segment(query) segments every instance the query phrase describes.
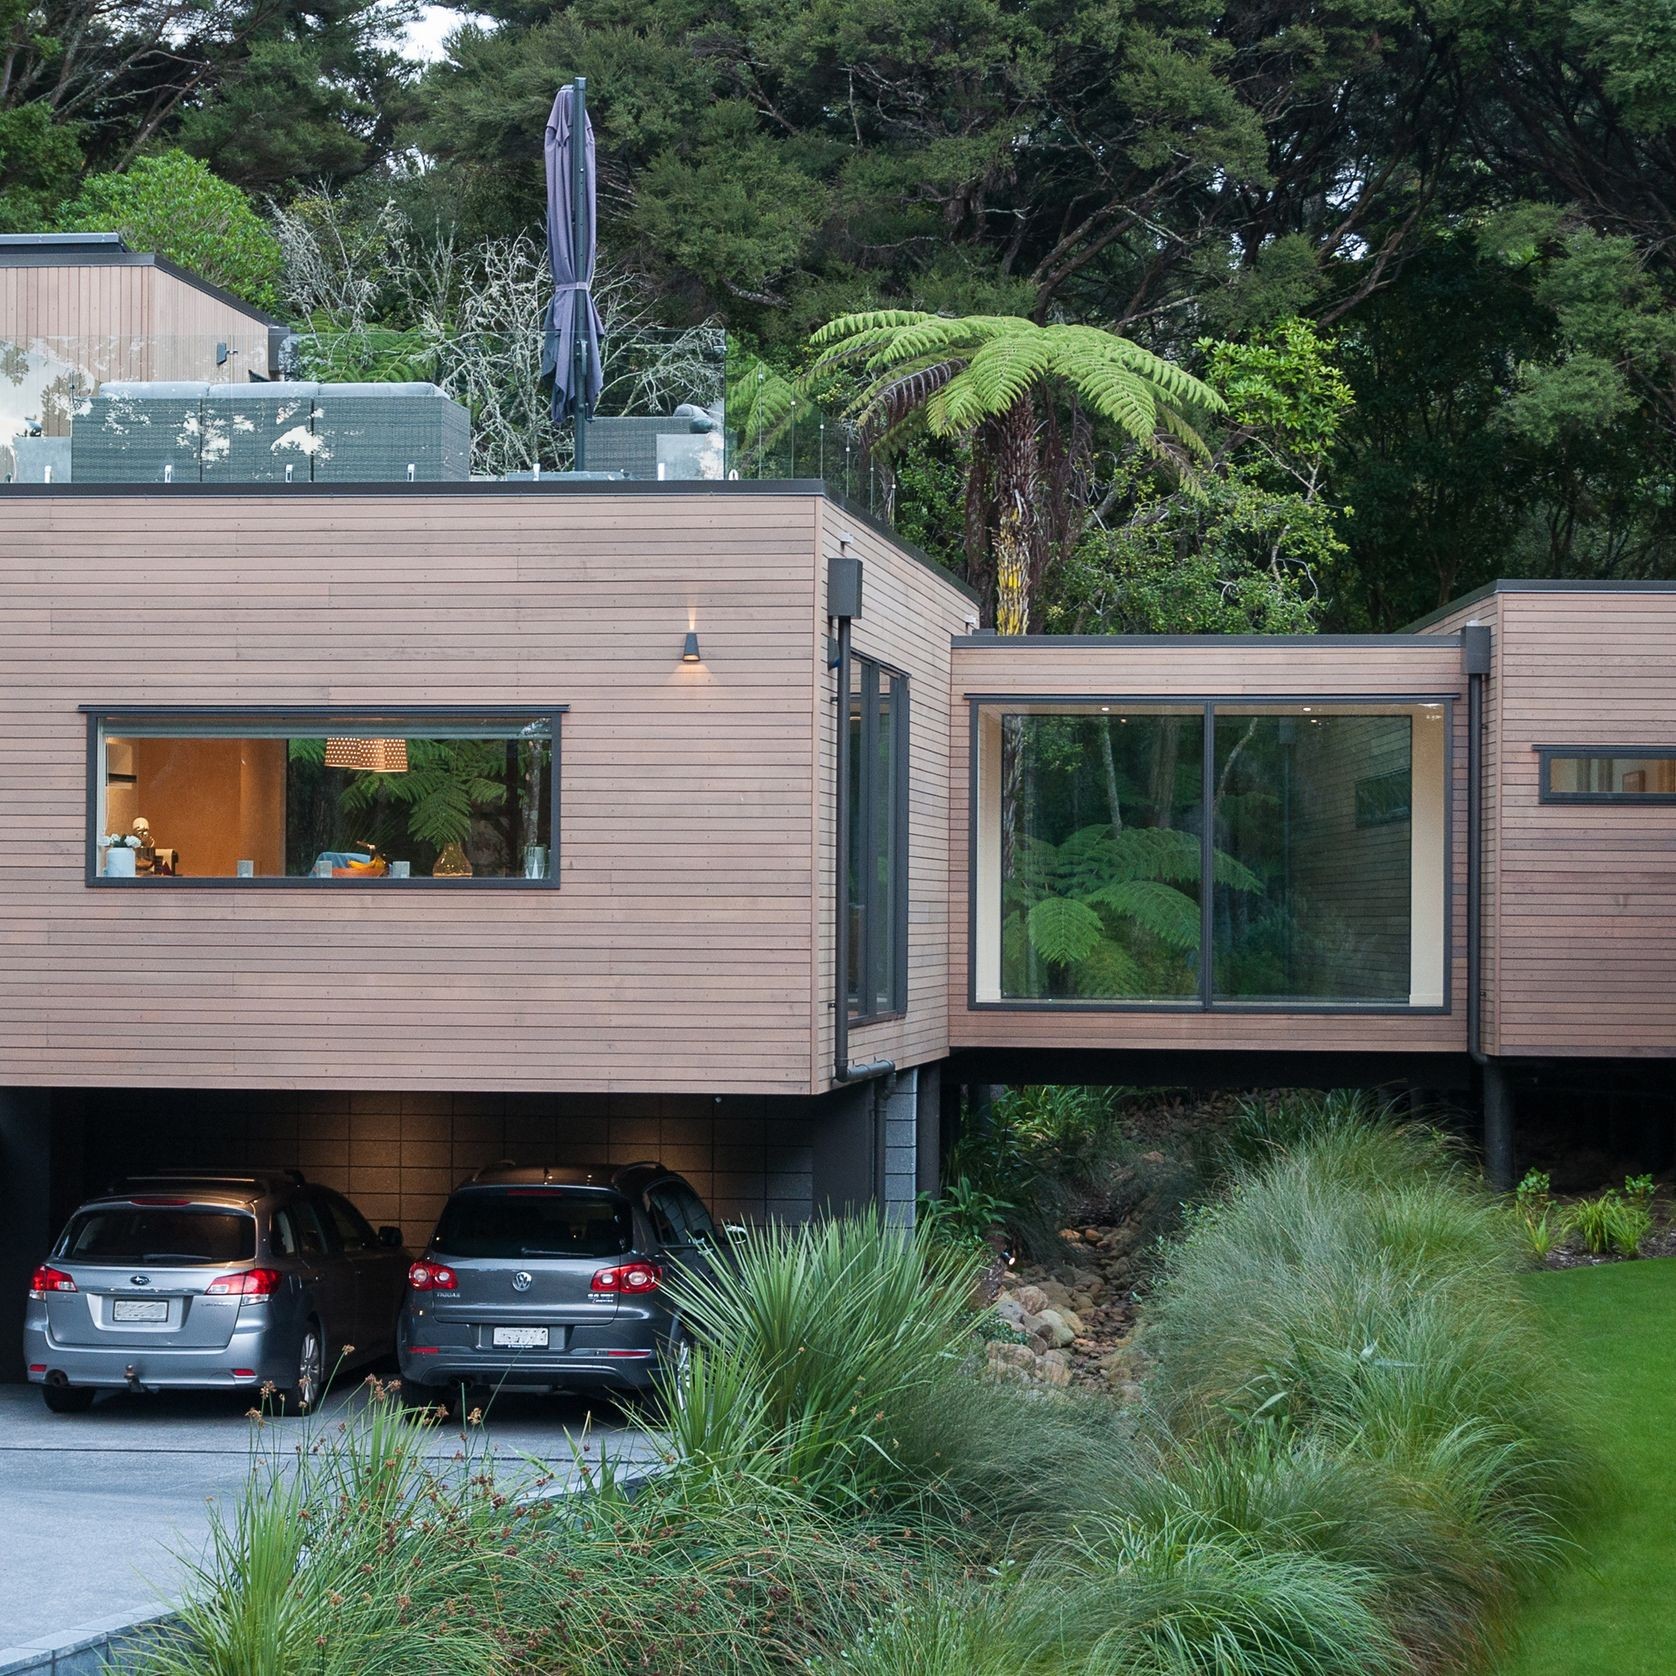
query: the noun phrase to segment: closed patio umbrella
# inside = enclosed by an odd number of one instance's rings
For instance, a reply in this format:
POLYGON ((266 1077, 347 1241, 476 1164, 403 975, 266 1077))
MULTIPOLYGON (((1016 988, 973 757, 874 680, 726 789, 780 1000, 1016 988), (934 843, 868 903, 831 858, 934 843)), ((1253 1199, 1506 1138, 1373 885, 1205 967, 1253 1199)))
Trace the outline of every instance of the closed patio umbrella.
POLYGON ((596 255, 595 224, 595 150, 592 129, 586 114, 586 79, 579 77, 557 93, 546 127, 544 147, 547 196, 547 234, 554 289, 546 326, 541 372, 553 376, 552 416, 558 420, 568 409, 575 422, 575 468, 585 469, 585 419, 601 391, 600 319, 591 294, 596 255))

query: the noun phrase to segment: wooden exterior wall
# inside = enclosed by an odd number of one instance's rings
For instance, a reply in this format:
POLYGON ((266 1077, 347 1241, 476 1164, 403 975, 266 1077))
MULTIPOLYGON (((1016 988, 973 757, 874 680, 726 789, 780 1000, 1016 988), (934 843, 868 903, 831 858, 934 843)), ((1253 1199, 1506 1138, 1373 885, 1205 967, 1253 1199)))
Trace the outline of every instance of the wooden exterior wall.
MULTIPOLYGON (((0 1078, 7 1084, 519 1091, 806 1093, 829 1085, 830 739, 821 497, 807 490, 561 494, 532 485, 522 492, 262 495, 16 493, 0 498, 0 678, 10 699, 0 720, 0 804, 8 814, 0 877, 0 1078), (160 880, 129 890, 84 885, 86 750, 80 705, 569 705, 562 732, 561 889, 544 891, 195 890, 160 880), (679 661, 688 627, 700 633, 702 664, 679 661)), ((941 1054, 946 621, 914 627, 952 589, 868 534, 869 619, 857 643, 896 653, 914 675, 920 776, 913 897, 919 931, 912 1005, 894 1038, 905 1058, 941 1054)))
MULTIPOLYGON (((969 921, 970 695, 1225 698, 1275 696, 1450 696, 1465 699, 1458 643, 1415 636, 1372 636, 1350 641, 1322 638, 1312 643, 1204 638, 1185 642, 1162 639, 971 641, 955 645, 951 694, 952 794, 950 801, 950 1042, 960 1047, 1398 1051, 1458 1053, 1466 1046, 1465 1014, 1456 1000, 1449 1013, 1351 1012, 1346 1013, 1041 1009, 969 1004, 969 921)), ((1450 992, 1452 1000, 1465 993, 1465 704, 1455 704, 1451 764, 1450 992)))
POLYGON ((26 371, 0 375, 0 421, 28 416, 41 419, 45 435, 68 435, 70 389, 122 379, 187 379, 205 382, 244 382, 251 372, 268 375, 268 325, 263 317, 153 265, 68 261, 57 265, 0 263, 0 343, 18 346, 31 356, 26 371), (216 362, 217 342, 227 343, 230 353, 223 365, 216 362))
MULTIPOLYGON (((822 516, 822 595, 827 561, 838 553, 840 536, 849 537, 848 552, 863 562, 863 612, 852 624, 852 650, 904 671, 909 677, 909 811, 908 1006, 903 1017, 851 1029, 851 1060, 891 1059, 900 1069, 940 1058, 947 1053, 948 965, 952 871, 948 848, 951 753, 950 688, 953 639, 977 621, 978 605, 933 568, 912 558, 838 506, 826 502, 822 516)), ((819 890, 816 894, 817 999, 814 1080, 821 1087, 834 1069, 833 1019, 834 971, 835 677, 829 670, 818 692, 818 783, 822 800, 817 829, 819 890)))
POLYGON ((1486 872, 1486 1051, 1506 1057, 1659 1057, 1676 1055, 1676 805, 1542 805, 1537 745, 1660 745, 1676 753, 1676 593, 1625 586, 1559 591, 1515 584, 1444 619, 1454 624, 1474 619, 1492 624, 1495 664, 1487 701, 1488 849, 1486 872))

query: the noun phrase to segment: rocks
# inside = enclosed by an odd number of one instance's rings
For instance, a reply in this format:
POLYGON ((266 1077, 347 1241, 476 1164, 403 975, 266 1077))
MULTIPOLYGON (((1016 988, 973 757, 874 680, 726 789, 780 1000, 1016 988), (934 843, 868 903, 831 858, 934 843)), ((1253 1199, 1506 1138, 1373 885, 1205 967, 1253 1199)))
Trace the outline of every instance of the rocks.
POLYGON ((1027 1315, 1034 1315, 1049 1307, 1049 1300, 1045 1292, 1035 1285, 1025 1284, 1016 1288, 1014 1295, 1019 1305, 1027 1315))
POLYGON ((1071 1381, 1071 1360, 1063 1349, 1051 1349, 1036 1359, 1036 1377, 1039 1382, 1050 1387, 1068 1387, 1071 1381))
POLYGON ((996 1375, 1050 1390, 1079 1385, 1132 1401, 1137 1389, 1137 1372, 1144 1358, 1129 1345, 1134 1325, 1133 1291, 1140 1277, 1132 1253, 1141 1235, 1135 1223, 1088 1224, 1061 1231, 1067 1250, 1062 1263, 1013 1270, 1004 1278, 993 1308, 1000 1319, 1027 1337, 1027 1343, 1008 1347, 1004 1354, 992 1347, 987 1362, 996 1375))

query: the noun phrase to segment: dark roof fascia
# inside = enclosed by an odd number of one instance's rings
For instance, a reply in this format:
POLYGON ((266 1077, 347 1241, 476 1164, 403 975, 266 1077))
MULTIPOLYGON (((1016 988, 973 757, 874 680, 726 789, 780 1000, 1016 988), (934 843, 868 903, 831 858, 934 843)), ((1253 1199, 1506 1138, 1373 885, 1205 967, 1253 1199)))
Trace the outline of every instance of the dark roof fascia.
POLYGON ((1449 645, 1455 636, 1411 633, 1317 634, 1221 634, 1208 632, 1199 634, 1063 635, 1039 634, 1009 636, 987 633, 951 637, 955 649, 1012 646, 1044 646, 1125 649, 1160 647, 1242 646, 1399 648, 1430 649, 1449 645))
POLYGON ((254 485, 239 483, 111 484, 67 483, 6 485, 0 492, 0 508, 11 498, 44 498, 257 499, 265 501, 316 496, 402 498, 474 496, 485 497, 545 495, 756 496, 822 497, 974 604, 980 596, 921 550, 899 537, 886 523, 852 506, 819 479, 638 480, 581 480, 554 477, 511 481, 324 483, 254 485))
POLYGON ((1676 581, 1604 579, 1516 579, 1496 579, 1452 600, 1406 626, 1404 632, 1416 632, 1454 612, 1499 595, 1548 593, 1657 594, 1676 592, 1676 581))
POLYGON ((69 267, 90 266, 153 267, 269 327, 288 327, 286 322, 279 320, 197 274, 153 252, 134 252, 119 245, 42 244, 25 246, 0 246, 0 267, 69 267))

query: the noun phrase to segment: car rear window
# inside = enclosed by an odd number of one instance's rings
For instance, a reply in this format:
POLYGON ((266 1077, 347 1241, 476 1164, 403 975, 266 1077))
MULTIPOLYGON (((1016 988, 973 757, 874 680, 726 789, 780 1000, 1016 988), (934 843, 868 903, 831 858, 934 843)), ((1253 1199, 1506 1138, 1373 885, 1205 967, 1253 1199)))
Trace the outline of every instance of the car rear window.
POLYGON ((130 1205, 95 1208, 78 1212, 69 1225, 61 1245, 61 1256, 86 1261, 128 1261, 221 1264, 246 1260, 255 1255, 255 1221, 252 1215, 219 1207, 203 1206, 166 1207, 130 1205))
POLYGON ((511 1189, 475 1189, 457 1194, 446 1205, 432 1244, 438 1252, 455 1257, 514 1258, 547 1256, 596 1258, 624 1253, 633 1247, 632 1209, 622 1196, 606 1190, 511 1189))

